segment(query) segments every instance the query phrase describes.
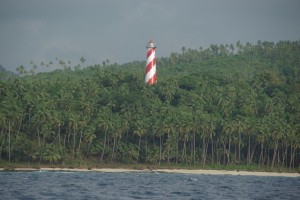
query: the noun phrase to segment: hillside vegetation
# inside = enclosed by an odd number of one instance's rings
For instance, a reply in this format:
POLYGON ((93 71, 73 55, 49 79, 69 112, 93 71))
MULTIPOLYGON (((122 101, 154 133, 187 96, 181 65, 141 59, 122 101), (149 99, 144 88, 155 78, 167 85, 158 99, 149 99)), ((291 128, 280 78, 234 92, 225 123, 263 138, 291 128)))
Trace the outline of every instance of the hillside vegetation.
MULTIPOLYGON (((213 45, 206 49, 187 49, 183 47, 180 53, 173 53, 167 58, 157 58, 157 85, 149 86, 144 83, 145 62, 136 61, 124 64, 111 64, 108 59, 101 64, 80 69, 80 64, 73 68, 61 60, 56 66, 62 69, 51 72, 35 74, 36 65, 28 74, 23 66, 18 67, 19 77, 8 77, 2 73, 0 81, 0 162, 20 162, 52 164, 57 165, 74 161, 86 162, 91 159, 98 163, 146 163, 150 164, 171 163, 194 164, 198 166, 213 165, 257 165, 269 168, 299 168, 300 153, 300 41, 281 41, 277 43, 259 41, 255 44, 213 45)), ((86 59, 81 58, 82 65, 86 59)))

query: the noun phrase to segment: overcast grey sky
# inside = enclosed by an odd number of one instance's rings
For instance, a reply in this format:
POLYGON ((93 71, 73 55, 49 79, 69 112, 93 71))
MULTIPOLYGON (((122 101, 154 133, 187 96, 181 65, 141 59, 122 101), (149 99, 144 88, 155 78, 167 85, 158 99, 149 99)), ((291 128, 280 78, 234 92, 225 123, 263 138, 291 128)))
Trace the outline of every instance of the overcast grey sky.
POLYGON ((66 61, 70 60, 74 65, 79 64, 81 55, 87 59, 86 65, 100 63, 107 58, 120 64, 136 60, 146 60, 146 44, 152 38, 157 43, 157 57, 164 57, 169 56, 171 52, 179 52, 182 47, 197 49, 201 46, 207 48, 211 44, 234 44, 238 41, 255 43, 259 41, 300 40, 300 0, 153 0, 149 1, 143 0, 0 0, 0 64, 11 71, 15 71, 16 67, 20 65, 29 66, 29 62, 33 61, 37 63, 53 61, 57 58, 66 61))

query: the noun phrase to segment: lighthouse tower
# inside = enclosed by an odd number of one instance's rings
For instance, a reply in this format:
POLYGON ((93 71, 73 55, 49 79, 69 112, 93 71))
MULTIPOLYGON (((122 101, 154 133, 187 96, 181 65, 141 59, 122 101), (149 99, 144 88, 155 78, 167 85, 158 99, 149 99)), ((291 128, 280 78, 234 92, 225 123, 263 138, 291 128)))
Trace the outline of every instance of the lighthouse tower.
POLYGON ((148 83, 149 85, 156 84, 157 79, 156 78, 156 62, 155 51, 156 47, 153 41, 151 39, 148 43, 147 47, 146 45, 147 51, 147 59, 146 66, 145 79, 145 83, 148 83))

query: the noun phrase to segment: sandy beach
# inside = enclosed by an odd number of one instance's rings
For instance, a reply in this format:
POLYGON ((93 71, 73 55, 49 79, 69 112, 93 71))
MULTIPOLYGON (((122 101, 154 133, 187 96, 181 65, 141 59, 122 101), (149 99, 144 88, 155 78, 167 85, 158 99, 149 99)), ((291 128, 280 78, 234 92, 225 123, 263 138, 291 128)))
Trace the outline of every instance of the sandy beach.
POLYGON ((271 176, 290 177, 300 177, 300 174, 298 173, 287 173, 269 172, 259 172, 241 171, 236 171, 218 170, 192 170, 176 169, 172 170, 166 169, 162 169, 158 170, 154 170, 158 172, 175 173, 194 174, 198 174, 217 175, 242 175, 261 176, 271 176))
MULTIPOLYGON (((38 169, 34 168, 14 168, 14 171, 59 171, 80 172, 106 172, 111 173, 118 172, 122 172, 126 173, 131 172, 149 172, 156 173, 173 173, 192 174, 196 174, 217 175, 232 175, 253 176, 267 176, 288 177, 300 177, 300 173, 291 173, 281 172, 283 173, 275 172, 262 172, 242 171, 238 171, 216 170, 205 170, 201 169, 197 170, 181 169, 158 169, 152 170, 146 169, 140 170, 136 169, 114 168, 94 168, 90 169, 70 168, 42 168, 38 169)), ((0 171, 4 171, 5 169, 0 167, 0 171)))

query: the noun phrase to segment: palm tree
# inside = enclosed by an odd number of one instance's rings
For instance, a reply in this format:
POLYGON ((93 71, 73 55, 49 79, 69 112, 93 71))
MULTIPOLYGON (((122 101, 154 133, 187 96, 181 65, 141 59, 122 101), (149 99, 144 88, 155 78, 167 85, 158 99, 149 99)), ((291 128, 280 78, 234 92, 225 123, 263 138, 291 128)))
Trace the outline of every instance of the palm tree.
POLYGON ((230 44, 230 47, 229 47, 231 51, 230 55, 231 54, 232 56, 234 53, 234 45, 232 44, 230 44))
POLYGON ((210 48, 216 58, 217 54, 218 55, 219 48, 218 45, 211 44, 210 47, 210 48))
POLYGON ((240 41, 237 41, 236 46, 238 50, 238 53, 241 54, 242 52, 243 46, 240 41))
POLYGON ((53 115, 53 121, 54 125, 53 123, 54 127, 56 127, 58 130, 58 142, 59 150, 62 151, 61 142, 61 129, 64 122, 63 119, 62 114, 59 112, 54 112, 53 115))
POLYGON ((120 140, 122 136, 124 130, 121 118, 117 115, 114 115, 113 118, 113 126, 111 131, 113 140, 113 146, 112 148, 111 163, 115 157, 115 153, 116 153, 118 139, 120 140))
POLYGON ((1 133, 0 138, 0 159, 2 159, 2 152, 4 144, 5 138, 5 129, 6 121, 6 117, 1 109, 0 110, 1 110, 0 115, 0 124, 1 130, 0 128, 1 133))
POLYGON ((145 123, 145 121, 144 123, 141 119, 134 122, 134 128, 133 133, 139 137, 138 148, 138 154, 140 155, 141 144, 141 140, 144 135, 145 135, 146 131, 145 126, 144 128, 145 123))
POLYGON ((80 133, 78 145, 77 151, 78 155, 81 155, 82 154, 81 147, 83 136, 84 133, 88 126, 88 121, 87 117, 83 116, 80 116, 80 119, 78 123, 78 128, 80 133))
POLYGON ((91 144, 93 143, 94 139, 98 138, 97 137, 94 132, 95 132, 95 129, 92 127, 88 128, 84 133, 84 140, 87 145, 87 150, 85 151, 89 152, 90 150, 91 144))
POLYGON ((199 130, 202 130, 198 133, 200 133, 200 137, 202 141, 202 151, 201 155, 202 161, 201 161, 203 166, 207 165, 206 164, 208 147, 209 145, 209 139, 211 142, 211 161, 213 164, 213 153, 214 155, 213 146, 213 138, 215 127, 212 115, 205 112, 200 112, 202 113, 198 113, 198 117, 197 120, 201 123, 198 123, 198 127, 195 127, 199 130))
POLYGON ((295 158, 297 150, 300 148, 300 139, 298 135, 297 137, 297 133, 296 131, 300 132, 299 131, 299 127, 300 128, 297 124, 297 127, 292 127, 296 129, 294 129, 289 132, 290 146, 290 157, 289 166, 290 170, 293 166, 296 167, 298 166, 295 166, 295 158))
POLYGON ((112 126, 112 120, 111 122, 112 117, 112 113, 111 113, 109 108, 105 107, 101 109, 97 117, 97 119, 96 123, 98 124, 98 129, 99 127, 102 132, 103 130, 104 136, 102 151, 100 160, 102 163, 104 156, 104 155, 106 152, 106 146, 108 143, 108 130, 110 130, 112 126))
POLYGON ((245 125, 241 118, 239 116, 234 120, 233 124, 234 128, 234 130, 238 135, 238 164, 240 164, 241 154, 241 142, 242 140, 241 135, 244 131, 245 129, 245 125))
MULTIPOLYGON (((274 129, 272 131, 272 137, 273 141, 272 141, 274 146, 273 149, 273 156, 271 165, 271 169, 273 169, 275 165, 275 160, 278 152, 279 142, 281 140, 282 140, 284 132, 283 127, 286 127, 281 123, 277 123, 280 121, 276 120, 274 129)), ((273 124, 274 126, 274 123, 273 124)))
POLYGON ((22 65, 19 66, 19 68, 18 66, 16 70, 21 76, 26 74, 27 73, 24 66, 22 65))
POLYGON ((79 119, 80 119, 78 114, 74 112, 72 112, 68 114, 68 123, 69 129, 73 131, 73 136, 72 153, 72 159, 76 158, 75 157, 75 153, 76 139, 76 134, 78 129, 79 123, 79 119))
POLYGON ((55 145, 53 144, 50 144, 46 145, 46 146, 44 154, 43 152, 43 157, 46 161, 50 162, 53 167, 53 164, 57 162, 62 159, 62 157, 59 151, 60 150, 57 150, 55 145))
POLYGON ((258 128, 259 130, 259 134, 257 136, 257 140, 260 144, 260 152, 259 161, 259 165, 263 165, 265 162, 265 158, 264 154, 265 148, 265 144, 268 140, 270 129, 269 131, 269 127, 266 122, 265 119, 262 119, 260 123, 258 128))
POLYGON ((255 118, 246 118, 245 121, 245 132, 248 136, 248 142, 247 159, 247 164, 250 165, 252 161, 257 144, 257 136, 256 134, 258 131, 259 130, 257 126, 258 122, 255 118), (255 139, 251 142, 251 138, 255 139), (252 147, 251 143, 255 144, 252 147))
POLYGON ((19 132, 20 126, 17 128, 14 127, 23 121, 20 120, 21 114, 20 107, 18 107, 17 102, 17 100, 14 100, 14 98, 11 93, 8 93, 2 101, 1 104, 2 104, 1 108, 2 118, 2 123, 7 131, 8 137, 8 156, 9 164, 11 161, 13 145, 12 141, 13 137, 12 134, 15 133, 16 133, 16 137, 19 132))
POLYGON ((227 156, 227 163, 229 166, 230 162, 231 146, 232 134, 234 131, 234 124, 230 121, 223 121, 222 130, 223 128, 222 132, 223 134, 222 139, 223 137, 222 141, 224 149, 224 152, 227 156), (228 144, 228 149, 226 148, 226 144, 228 144))
POLYGON ((173 146, 176 146, 176 144, 174 144, 176 141, 176 137, 174 137, 174 130, 173 123, 171 115, 164 120, 162 130, 163 128, 163 132, 167 135, 167 139, 165 144, 167 148, 166 151, 168 164, 170 161, 170 152, 173 146))
POLYGON ((162 148, 163 144, 162 137, 164 134, 163 125, 163 121, 161 119, 157 119, 154 125, 154 128, 153 126, 155 136, 158 136, 159 138, 159 165, 161 164, 162 156, 162 148))

